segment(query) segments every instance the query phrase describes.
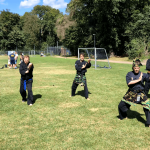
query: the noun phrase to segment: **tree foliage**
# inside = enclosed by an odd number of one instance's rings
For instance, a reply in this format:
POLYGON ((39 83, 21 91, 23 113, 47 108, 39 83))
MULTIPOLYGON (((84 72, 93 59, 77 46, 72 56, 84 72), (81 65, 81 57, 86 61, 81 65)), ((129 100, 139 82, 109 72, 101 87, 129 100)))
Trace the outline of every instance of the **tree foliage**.
POLYGON ((10 11, 6 10, 7 11, 4 10, 0 12, 0 49, 4 50, 15 49, 16 47, 21 48, 25 47, 26 48, 33 49, 35 45, 36 49, 42 49, 46 42, 49 46, 56 46, 56 44, 59 39, 56 32, 55 26, 57 18, 60 13, 59 10, 52 8, 48 6, 44 6, 36 5, 31 12, 26 12, 23 16, 19 16, 18 14, 11 13, 10 11))
MULTIPOLYGON (((149 22, 145 20, 149 20, 149 6, 150 0, 144 0, 143 1, 137 0, 119 0, 115 1, 91 0, 71 0, 67 8, 67 12, 69 12, 71 18, 76 21, 76 26, 68 28, 66 31, 64 42, 65 45, 72 47, 73 44, 76 47, 93 47, 93 34, 96 34, 96 47, 104 47, 108 50, 106 51, 113 50, 117 55, 121 55, 134 49, 133 45, 136 46, 135 42, 141 39, 139 38, 145 39, 146 44, 147 43, 149 27, 149 22), (78 37, 74 37, 75 34, 78 37)), ((141 53, 141 50, 138 51, 141 53)), ((138 45, 137 47, 136 49, 138 49, 138 45)))
POLYGON ((93 34, 95 34, 96 40, 96 47, 102 47, 106 48, 108 52, 111 50, 117 55, 128 54, 131 59, 137 56, 141 57, 149 52, 150 52, 150 12, 150 0, 86 0, 72 0, 68 5, 66 10, 69 15, 63 15, 59 10, 52 8, 48 6, 41 6, 39 5, 35 6, 31 12, 27 12, 22 16, 12 13, 7 10, 0 13, 0 49, 11 49, 17 47, 29 47, 30 49, 35 46, 39 49, 46 47, 47 44, 52 46, 56 46, 57 41, 65 46, 71 50, 74 55, 77 55, 77 47, 94 47, 94 43, 93 34))

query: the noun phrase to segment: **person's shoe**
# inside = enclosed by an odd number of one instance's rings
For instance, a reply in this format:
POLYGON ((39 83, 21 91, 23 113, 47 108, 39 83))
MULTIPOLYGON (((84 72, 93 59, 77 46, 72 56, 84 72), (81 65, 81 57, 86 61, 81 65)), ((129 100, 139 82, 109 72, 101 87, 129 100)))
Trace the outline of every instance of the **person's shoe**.
POLYGON ((32 106, 34 104, 29 104, 29 106, 32 106))
POLYGON ((26 102, 26 100, 22 100, 22 102, 26 102))

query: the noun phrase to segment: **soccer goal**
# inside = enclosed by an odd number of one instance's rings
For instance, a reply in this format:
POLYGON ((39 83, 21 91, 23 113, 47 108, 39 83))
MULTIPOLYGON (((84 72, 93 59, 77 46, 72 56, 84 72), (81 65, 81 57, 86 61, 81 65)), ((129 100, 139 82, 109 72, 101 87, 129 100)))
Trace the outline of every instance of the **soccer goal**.
POLYGON ((85 55, 85 59, 92 59, 92 62, 91 63, 93 68, 98 69, 98 68, 109 69, 111 68, 107 54, 106 49, 104 48, 78 48, 78 60, 80 56, 80 53, 84 52, 85 55))
POLYGON ((31 50, 31 55, 35 55, 35 50, 31 50))

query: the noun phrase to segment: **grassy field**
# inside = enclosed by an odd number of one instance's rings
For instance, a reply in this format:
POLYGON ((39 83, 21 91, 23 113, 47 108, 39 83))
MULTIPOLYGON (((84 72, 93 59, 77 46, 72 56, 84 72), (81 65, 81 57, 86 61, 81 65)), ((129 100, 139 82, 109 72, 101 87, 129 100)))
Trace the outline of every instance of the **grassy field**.
MULTIPOLYGON (((30 150, 67 149, 90 149, 88 150, 97 149, 128 149, 132 150, 137 149, 150 149, 150 129, 145 127, 145 116, 141 106, 132 106, 128 114, 129 119, 121 121, 117 120, 118 112, 118 104, 127 90, 127 87, 125 79, 127 72, 131 71, 131 65, 121 64, 111 64, 112 69, 103 69, 99 70, 89 69, 87 73, 87 80, 90 100, 88 102, 83 96, 83 87, 78 87, 75 97, 70 98, 71 88, 72 82, 75 76, 74 59, 70 59, 47 57, 41 58, 38 56, 30 58, 33 63, 35 68, 34 71, 33 92, 35 103, 33 106, 29 106, 25 103, 23 103, 19 92, 20 78, 19 69, 1 69, 0 74, 0 150, 30 150)), ((0 64, 4 64, 7 63, 7 56, 0 56, 0 64)), ((143 66, 141 70, 145 72, 145 66, 143 66)))

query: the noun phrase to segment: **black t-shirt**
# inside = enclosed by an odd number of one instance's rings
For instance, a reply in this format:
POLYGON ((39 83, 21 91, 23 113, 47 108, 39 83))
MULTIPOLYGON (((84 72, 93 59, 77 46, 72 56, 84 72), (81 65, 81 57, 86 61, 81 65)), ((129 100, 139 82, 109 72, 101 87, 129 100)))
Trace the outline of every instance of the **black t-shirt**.
POLYGON ((144 90, 145 85, 144 87, 144 81, 147 81, 148 83, 149 79, 149 75, 144 73, 143 72, 142 80, 139 82, 135 84, 128 85, 129 83, 130 82, 134 80, 138 80, 141 74, 141 72, 140 72, 137 74, 136 74, 132 71, 130 72, 128 72, 126 76, 126 80, 128 87, 132 90, 144 90))
POLYGON ((19 71, 20 71, 22 81, 23 80, 27 80, 32 79, 33 75, 33 71, 34 67, 33 64, 29 71, 29 73, 25 73, 27 70, 27 68, 30 62, 26 65, 24 62, 24 60, 20 65, 19 71))
POLYGON ((83 60, 84 61, 77 60, 75 63, 75 67, 77 71, 77 74, 83 74, 83 75, 87 72, 87 68, 89 68, 91 67, 91 63, 89 63, 83 60), (82 69, 83 65, 84 65, 87 64, 86 67, 86 68, 82 69))

